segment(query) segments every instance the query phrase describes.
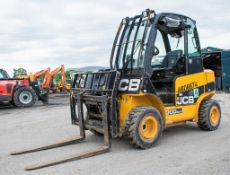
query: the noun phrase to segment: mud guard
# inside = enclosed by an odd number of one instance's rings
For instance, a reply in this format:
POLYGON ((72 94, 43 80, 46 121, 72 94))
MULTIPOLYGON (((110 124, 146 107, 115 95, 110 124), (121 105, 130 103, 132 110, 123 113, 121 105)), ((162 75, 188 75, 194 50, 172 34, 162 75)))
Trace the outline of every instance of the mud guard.
POLYGON ((41 91, 37 82, 31 82, 31 85, 35 92, 38 98, 38 100, 42 101, 43 104, 48 104, 49 100, 49 88, 46 88, 42 91, 41 91))

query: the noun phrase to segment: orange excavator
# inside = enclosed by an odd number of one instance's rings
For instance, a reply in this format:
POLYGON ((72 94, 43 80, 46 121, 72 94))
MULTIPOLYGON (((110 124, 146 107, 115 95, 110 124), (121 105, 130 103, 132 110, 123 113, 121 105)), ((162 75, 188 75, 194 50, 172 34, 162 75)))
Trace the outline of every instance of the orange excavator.
POLYGON ((49 70, 45 75, 42 86, 42 89, 48 89, 48 88, 52 90, 52 89, 51 86, 52 88, 53 77, 60 72, 61 74, 61 82, 62 92, 65 92, 66 90, 66 82, 65 67, 64 65, 61 65, 61 67, 57 68, 54 70, 50 72, 49 70))
POLYGON ((36 74, 30 74, 29 77, 30 81, 32 81, 32 82, 36 80, 38 78, 43 75, 46 75, 49 71, 50 73, 50 69, 48 66, 48 68, 35 73, 36 74))
POLYGON ((46 73, 50 72, 50 68, 49 67, 46 69, 42 70, 35 73, 34 74, 30 73, 30 75, 18 75, 17 78, 21 79, 25 78, 23 79, 28 79, 32 82, 36 81, 37 79, 38 78, 43 75, 48 74, 46 73))

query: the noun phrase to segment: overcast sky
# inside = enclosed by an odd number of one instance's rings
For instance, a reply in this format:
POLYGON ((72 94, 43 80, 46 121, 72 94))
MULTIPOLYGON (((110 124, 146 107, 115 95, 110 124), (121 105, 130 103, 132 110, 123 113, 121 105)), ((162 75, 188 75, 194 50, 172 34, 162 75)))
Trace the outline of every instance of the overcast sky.
POLYGON ((49 67, 54 68, 64 64, 68 67, 78 67, 98 65, 103 66, 108 66, 111 47, 118 26, 122 17, 131 16, 141 13, 146 8, 154 9, 157 13, 162 12, 174 12, 186 15, 196 20, 200 37, 202 47, 213 46, 221 48, 230 49, 230 0, 204 0, 206 1, 196 0, 189 1, 183 0, 178 0, 174 1, 170 0, 111 0, 6 0, 8 1, 0 0, 0 68, 4 68, 11 73, 13 68, 25 67, 30 72, 34 72, 49 67))

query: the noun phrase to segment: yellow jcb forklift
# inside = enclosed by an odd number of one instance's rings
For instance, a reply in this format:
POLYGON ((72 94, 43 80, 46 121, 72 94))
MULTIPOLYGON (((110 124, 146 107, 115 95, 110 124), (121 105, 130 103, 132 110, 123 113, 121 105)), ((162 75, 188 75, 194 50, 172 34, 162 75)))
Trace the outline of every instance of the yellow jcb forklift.
POLYGON ((89 157, 106 152, 110 150, 110 139, 123 136, 130 140, 131 144, 138 148, 145 149, 149 148, 156 144, 166 127, 189 121, 197 123, 200 129, 210 131, 216 130, 220 124, 221 116, 221 111, 220 106, 217 101, 211 99, 215 92, 215 83, 214 72, 210 70, 204 70, 201 56, 201 52, 199 39, 195 21, 187 16, 171 13, 163 13, 157 14, 152 10, 147 9, 137 16, 124 18, 120 25, 112 47, 110 62, 110 69, 106 70, 101 70, 95 73, 85 73, 77 74, 73 77, 70 98, 72 124, 80 126, 80 137, 78 138, 34 149, 13 153, 18 154, 43 150, 78 142, 85 139, 85 130, 89 130, 96 134, 100 134, 104 136, 104 144, 103 146, 81 154, 68 156, 62 159, 34 165, 26 168, 27 170, 31 170, 45 167, 65 162, 89 157))

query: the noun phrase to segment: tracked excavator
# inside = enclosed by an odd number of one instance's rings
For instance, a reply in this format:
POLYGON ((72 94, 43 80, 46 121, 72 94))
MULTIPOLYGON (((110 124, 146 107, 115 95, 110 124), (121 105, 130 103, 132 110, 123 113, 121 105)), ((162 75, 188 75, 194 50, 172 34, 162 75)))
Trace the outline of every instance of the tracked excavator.
POLYGON ((39 77, 44 76, 45 76, 45 75, 50 73, 50 68, 49 67, 46 69, 44 69, 37 72, 33 74, 33 73, 28 74, 30 75, 19 75, 15 78, 24 79, 28 79, 32 82, 36 81, 39 77))
POLYGON ((47 73, 44 78, 44 80, 42 84, 42 89, 48 88, 54 91, 58 90, 57 89, 56 86, 54 86, 52 85, 53 81, 53 77, 60 72, 61 74, 61 81, 60 85, 59 85, 63 93, 64 92, 66 91, 66 82, 65 67, 66 66, 62 65, 61 66, 52 71, 47 73))

